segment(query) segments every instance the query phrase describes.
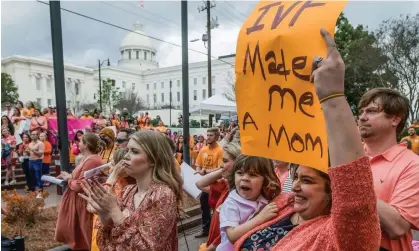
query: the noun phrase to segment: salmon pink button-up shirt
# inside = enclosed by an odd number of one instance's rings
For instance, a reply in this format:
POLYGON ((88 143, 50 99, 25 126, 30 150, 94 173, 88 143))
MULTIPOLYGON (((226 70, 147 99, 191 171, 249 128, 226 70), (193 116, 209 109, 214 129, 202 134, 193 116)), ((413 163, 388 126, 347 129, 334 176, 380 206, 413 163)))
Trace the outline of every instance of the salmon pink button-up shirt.
MULTIPOLYGON (((419 229, 419 156, 407 149, 405 144, 399 144, 393 146, 385 152, 374 157, 370 157, 370 161, 373 177, 374 187, 377 198, 392 206, 399 211, 400 215, 411 224, 414 229, 419 229)), ((412 232, 410 231, 398 240, 391 240, 383 233, 382 235, 381 246, 389 250, 398 251, 412 250, 412 232)))

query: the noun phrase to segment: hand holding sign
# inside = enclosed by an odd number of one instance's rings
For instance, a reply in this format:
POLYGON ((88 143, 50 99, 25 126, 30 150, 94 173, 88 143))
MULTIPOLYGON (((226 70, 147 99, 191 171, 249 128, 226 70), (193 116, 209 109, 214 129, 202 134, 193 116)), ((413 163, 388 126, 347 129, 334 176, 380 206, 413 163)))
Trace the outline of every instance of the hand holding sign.
POLYGON ((314 60, 313 63, 313 69, 312 78, 313 78, 317 95, 320 100, 331 95, 343 93, 344 91, 344 82, 345 66, 340 54, 336 49, 336 45, 334 39, 326 29, 321 29, 320 32, 327 46, 327 55, 326 59, 318 61, 314 60))

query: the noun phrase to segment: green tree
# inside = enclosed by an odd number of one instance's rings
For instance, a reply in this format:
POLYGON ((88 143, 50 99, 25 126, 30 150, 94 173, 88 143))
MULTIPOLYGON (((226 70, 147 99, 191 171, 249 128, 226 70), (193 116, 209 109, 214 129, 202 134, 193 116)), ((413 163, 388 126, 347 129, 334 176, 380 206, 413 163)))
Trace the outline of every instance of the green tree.
POLYGON ((383 53, 381 49, 376 46, 377 40, 373 33, 368 32, 361 24, 356 27, 353 27, 343 13, 337 19, 335 38, 337 48, 341 55, 346 67, 345 76, 345 94, 353 112, 357 113, 357 104, 364 93, 371 89, 378 87, 382 87, 397 88, 397 79, 387 68, 388 59, 383 53))
POLYGON ((6 73, 1 73, 1 102, 2 104, 6 103, 15 104, 19 97, 18 90, 18 89, 10 75, 6 73))
MULTIPOLYGON (((119 90, 120 88, 115 86, 115 82, 116 81, 109 78, 107 79, 102 81, 102 105, 104 109, 105 110, 109 112, 110 111, 118 104, 122 96, 119 90)), ((97 96, 100 97, 99 89, 98 92, 97 96)), ((100 99, 99 97, 98 102, 99 103, 100 103, 100 99)))
POLYGON ((402 92, 409 100, 409 121, 411 122, 419 115, 419 13, 415 15, 402 15, 398 18, 391 19, 384 21, 376 32, 378 46, 389 60, 388 60, 386 65, 388 70, 394 74, 398 80, 398 90, 402 92))

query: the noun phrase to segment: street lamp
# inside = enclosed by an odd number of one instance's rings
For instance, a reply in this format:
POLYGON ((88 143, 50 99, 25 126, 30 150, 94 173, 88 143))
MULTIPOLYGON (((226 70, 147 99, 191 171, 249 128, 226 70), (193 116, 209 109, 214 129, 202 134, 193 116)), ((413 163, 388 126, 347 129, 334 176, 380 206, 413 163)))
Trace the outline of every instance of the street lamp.
POLYGON ((103 111, 102 106, 102 89, 101 72, 101 68, 104 63, 107 62, 107 66, 111 66, 110 65, 109 57, 108 59, 101 62, 99 58, 98 62, 99 76, 99 100, 101 113, 103 111))

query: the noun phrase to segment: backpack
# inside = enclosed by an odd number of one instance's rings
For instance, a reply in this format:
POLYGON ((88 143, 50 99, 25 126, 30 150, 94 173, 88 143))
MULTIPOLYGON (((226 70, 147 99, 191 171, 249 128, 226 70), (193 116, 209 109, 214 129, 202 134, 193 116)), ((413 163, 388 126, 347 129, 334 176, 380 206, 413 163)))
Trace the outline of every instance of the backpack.
POLYGON ((10 156, 11 152, 11 148, 10 144, 6 143, 3 143, 2 141, 2 146, 1 157, 4 158, 8 158, 6 157, 10 156))

